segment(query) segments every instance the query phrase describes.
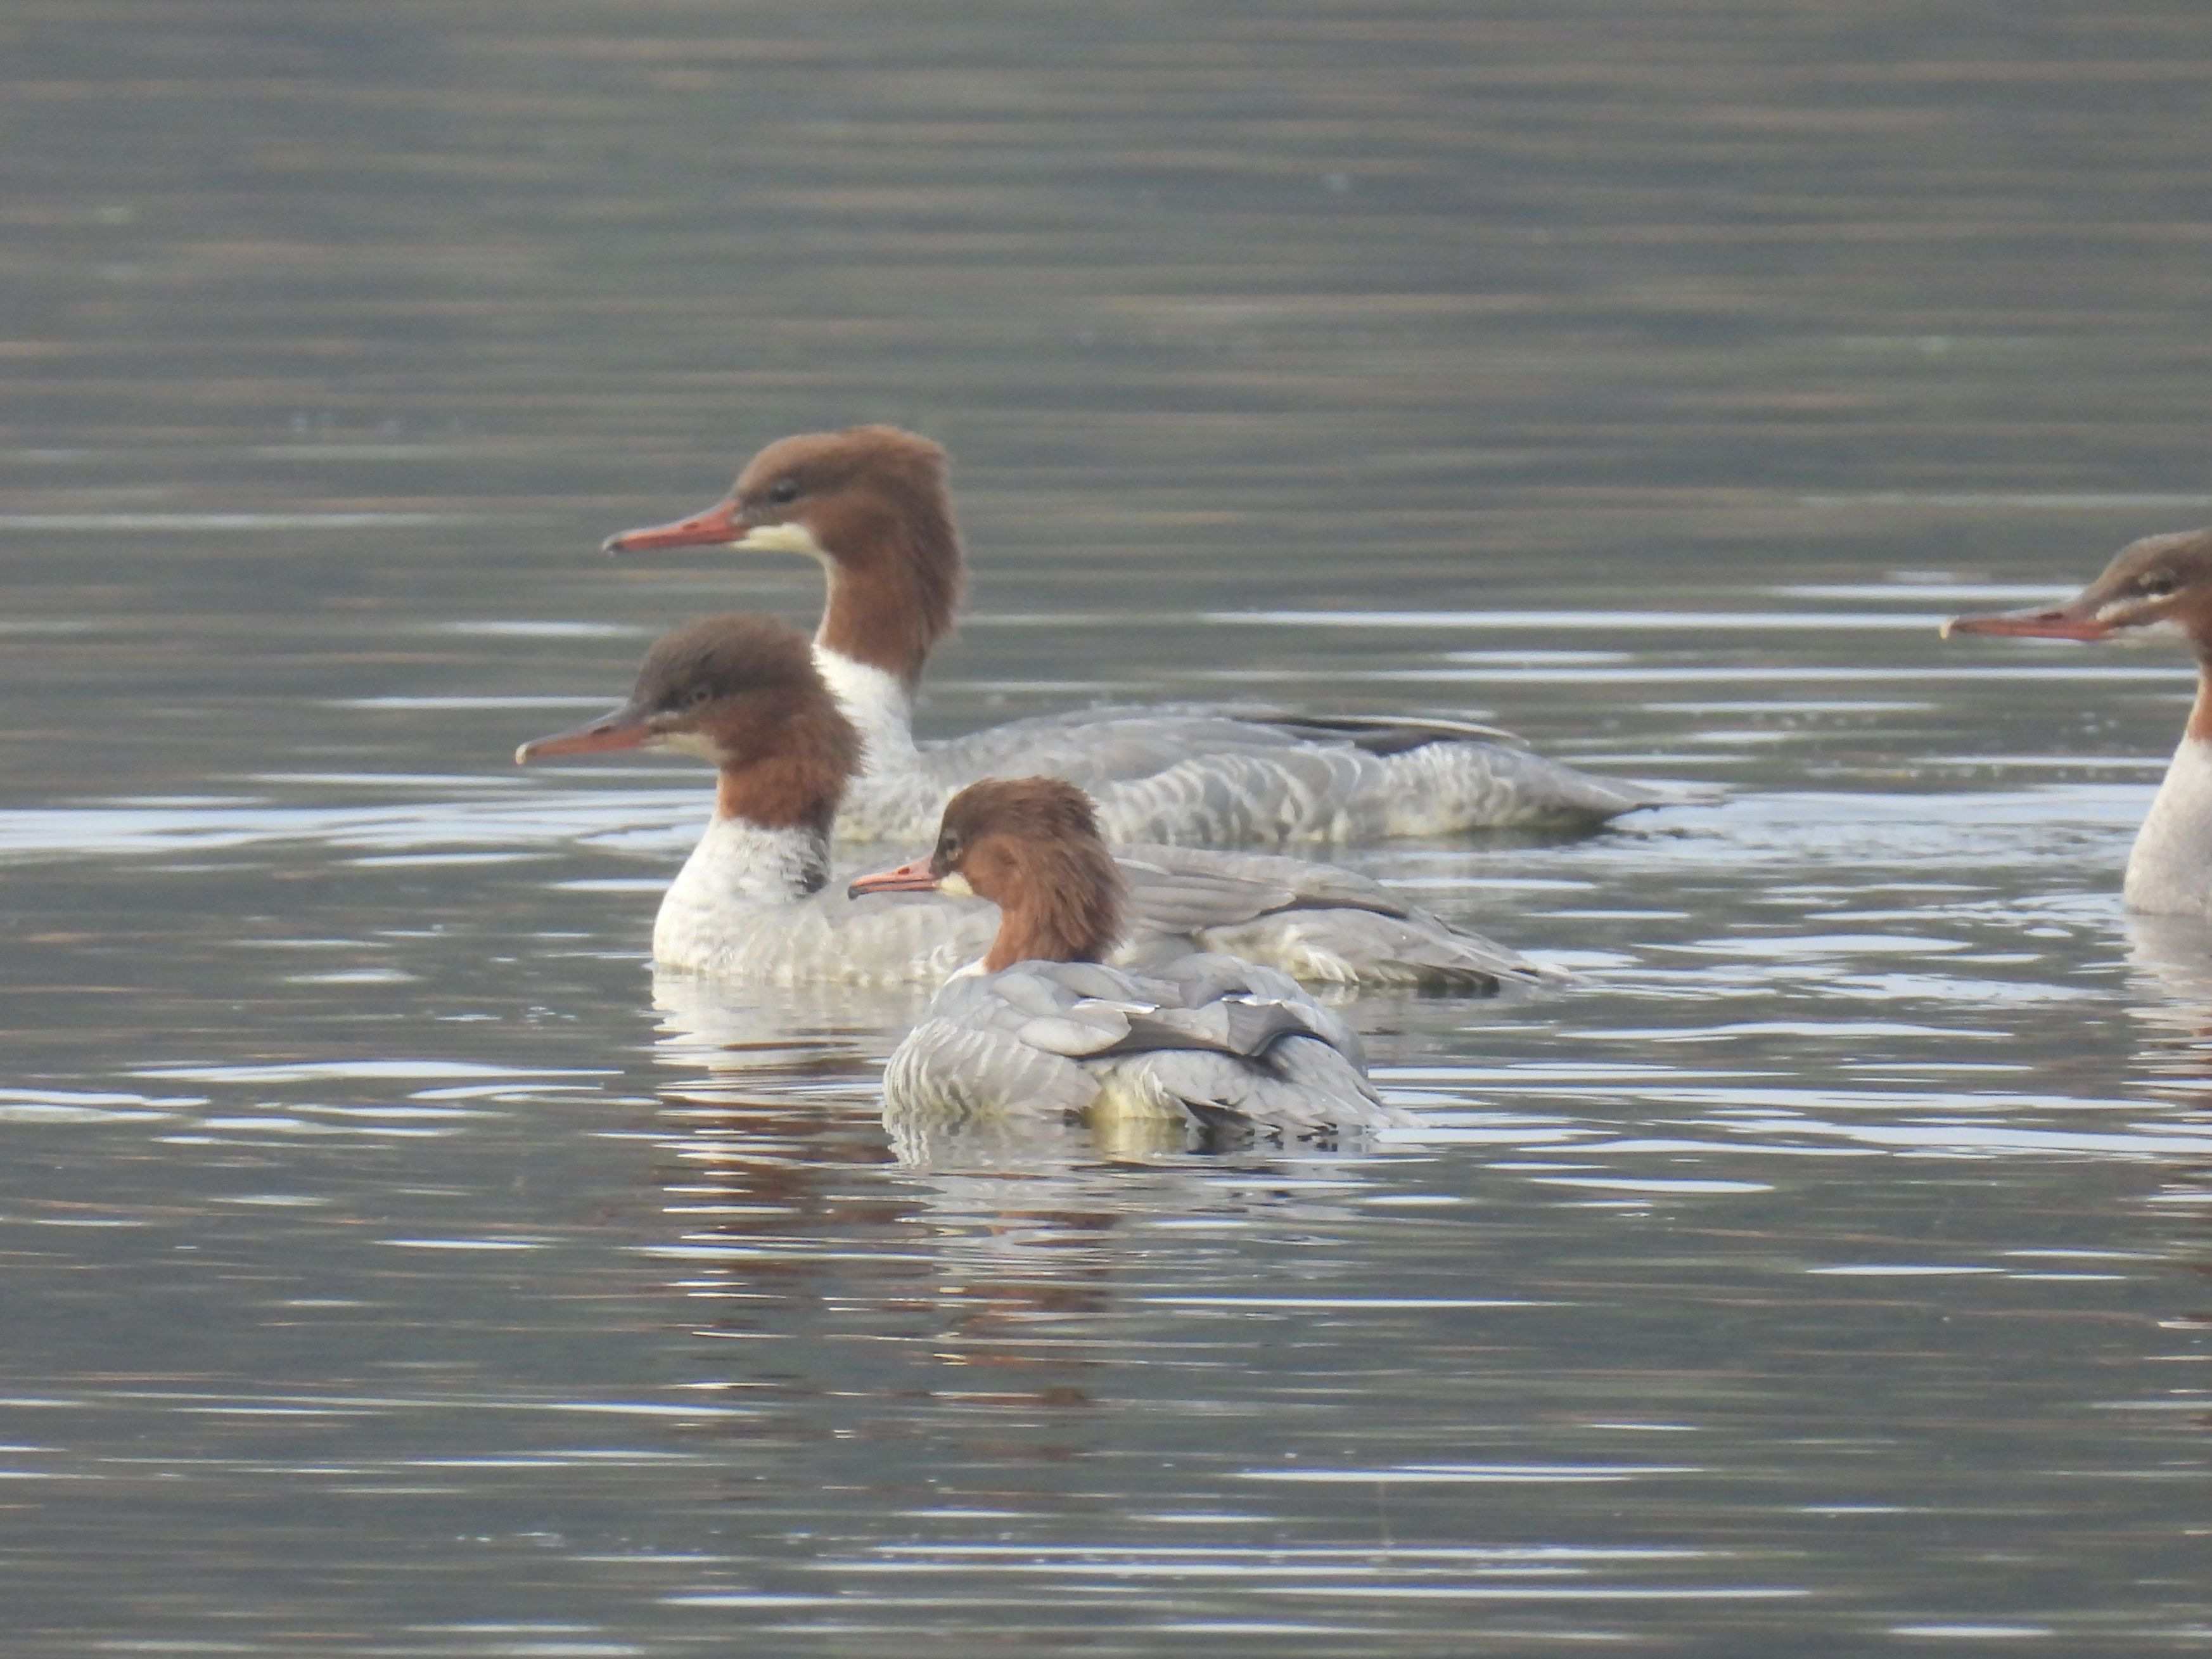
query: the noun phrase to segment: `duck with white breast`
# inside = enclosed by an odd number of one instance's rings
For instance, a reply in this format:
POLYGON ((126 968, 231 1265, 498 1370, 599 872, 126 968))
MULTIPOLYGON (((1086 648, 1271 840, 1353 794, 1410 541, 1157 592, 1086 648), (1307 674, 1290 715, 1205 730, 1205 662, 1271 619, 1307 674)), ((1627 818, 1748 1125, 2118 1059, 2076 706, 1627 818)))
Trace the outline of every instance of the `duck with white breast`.
POLYGON ((2181 738, 2130 852, 2124 883, 2124 899, 2131 908, 2148 913, 2212 915, 2212 529, 2148 537, 2124 547, 2087 587, 2064 605, 1955 618, 1944 624, 1943 633, 2099 641, 2117 638, 2166 636, 2186 641, 2197 659, 2199 686, 2181 738))
POLYGON ((1091 793, 1109 839, 1185 844, 1258 845, 1446 835, 1502 827, 1593 828, 1624 813, 1703 797, 1584 774, 1529 753, 1492 728, 1443 719, 1262 714, 1184 708, 1103 707, 1024 720, 960 738, 917 744, 910 728, 911 701, 931 650, 952 629, 964 565, 945 479, 945 452, 926 438, 885 426, 783 438, 758 453, 721 501, 684 520, 608 538, 612 553, 699 546, 804 554, 822 564, 829 592, 814 645, 818 665, 866 739, 865 767, 848 791, 839 833, 850 839, 918 841, 932 834, 951 793, 978 777, 1036 774, 1069 778, 1091 793))
MULTIPOLYGON (((735 980, 781 984, 933 982, 985 951, 994 927, 986 907, 939 893, 900 902, 854 906, 830 878, 832 830, 859 768, 862 738, 821 674, 805 637, 775 618, 731 612, 672 630, 650 647, 627 703, 579 729, 523 744, 517 761, 635 750, 673 750, 713 762, 718 776, 709 825, 661 901, 653 939, 659 965, 735 980)), ((1480 994, 1560 975, 1417 907, 1380 882, 1325 864, 1249 852, 1139 844, 1120 848, 1115 877, 1123 928, 1110 945, 1115 962, 1145 965, 1204 948, 1252 957, 1313 982, 1480 994)))

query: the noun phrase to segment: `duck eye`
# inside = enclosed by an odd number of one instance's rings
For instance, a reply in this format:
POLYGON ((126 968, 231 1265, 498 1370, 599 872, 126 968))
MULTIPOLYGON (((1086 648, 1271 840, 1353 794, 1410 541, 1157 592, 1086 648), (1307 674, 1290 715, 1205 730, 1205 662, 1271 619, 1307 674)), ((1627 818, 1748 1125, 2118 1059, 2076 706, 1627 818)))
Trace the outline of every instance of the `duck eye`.
POLYGON ((710 700, 714 694, 711 687, 702 684, 692 688, 685 696, 684 701, 687 706, 696 708, 710 700))
POLYGON ((2169 573, 2157 573, 2142 578, 2138 586, 2138 592, 2142 598, 2156 599, 2170 597, 2176 590, 2176 579, 2169 573))
POLYGON ((787 477, 777 481, 768 492, 768 500, 774 504, 787 505, 797 499, 800 493, 800 486, 795 477, 787 477))

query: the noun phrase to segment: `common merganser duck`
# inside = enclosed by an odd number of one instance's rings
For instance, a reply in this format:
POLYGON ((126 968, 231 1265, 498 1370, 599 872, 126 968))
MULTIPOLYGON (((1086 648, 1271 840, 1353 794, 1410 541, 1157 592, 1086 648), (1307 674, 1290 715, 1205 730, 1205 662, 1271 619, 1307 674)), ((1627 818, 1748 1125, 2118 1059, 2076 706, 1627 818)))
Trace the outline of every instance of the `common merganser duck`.
POLYGON ((2148 537, 2126 545, 2081 593, 2062 606, 1954 618, 1942 632, 2092 641, 2127 634, 2177 636, 2191 644, 2200 665, 2197 695, 2182 737, 2132 848, 2124 880, 2124 902, 2134 910, 2163 914, 2212 915, 2212 529, 2148 537))
MULTIPOLYGON (((627 704, 582 728, 522 744, 516 760, 642 748, 671 749, 713 760, 720 775, 713 818, 664 897, 655 921, 653 954, 661 966, 775 983, 933 981, 985 951, 994 927, 988 908, 940 897, 857 908, 829 884, 830 830, 860 754, 860 738, 820 674, 805 637, 775 618, 729 613, 673 630, 651 647, 627 704)), ((1115 961, 1139 964, 1205 948, 1240 951, 1315 981, 1480 993, 1561 976, 1405 902, 1382 884, 1334 866, 1262 854, 1140 845, 1122 851, 1120 880, 1131 895, 1128 935, 1116 942, 1115 961)))
POLYGON ((986 780, 959 791, 947 805, 934 849, 927 858, 853 881, 851 895, 930 891, 988 899, 1000 908, 999 928, 982 962, 950 978, 890 1060, 885 1076, 886 1118, 954 1123, 1042 1112, 1079 1118, 1117 1144, 1159 1144, 1154 1127, 1177 1140, 1228 1131, 1308 1138, 1413 1121, 1381 1101, 1368 1081, 1358 1036, 1282 974, 1224 954, 1187 954, 1136 975, 1103 964, 1123 931, 1127 891, 1086 794, 1062 779, 986 780))
POLYGON ((850 839, 921 840, 933 832, 951 793, 976 777, 1035 773, 1065 777, 1090 790, 1111 840, 1226 845, 1440 836, 1484 827, 1595 826, 1625 812, 1695 798, 1577 772, 1515 746, 1496 730, 1450 720, 1248 715, 1203 708, 1104 707, 1024 720, 961 738, 918 744, 910 732, 911 701, 930 651, 951 629, 964 571, 939 445, 895 428, 872 426, 781 439, 753 459, 724 500, 689 519, 609 538, 610 553, 704 545, 805 554, 823 566, 829 593, 815 642, 817 664, 866 738, 866 770, 847 797, 840 832, 850 839))

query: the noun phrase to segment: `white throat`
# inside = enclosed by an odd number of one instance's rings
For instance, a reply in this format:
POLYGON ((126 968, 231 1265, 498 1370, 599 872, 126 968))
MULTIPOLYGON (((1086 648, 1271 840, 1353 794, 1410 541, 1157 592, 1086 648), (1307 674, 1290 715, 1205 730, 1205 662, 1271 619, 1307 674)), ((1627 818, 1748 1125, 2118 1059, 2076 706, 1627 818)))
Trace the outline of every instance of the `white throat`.
POLYGON ((2126 904, 2133 909, 2163 914, 2212 915, 2212 741, 2184 736, 2130 852, 2124 890, 2126 904))
POLYGON ((826 836, 806 828, 768 829, 738 817, 717 817, 711 823, 665 895, 654 924, 654 955, 665 965, 690 966, 705 958, 713 945, 726 936, 727 925, 735 914, 761 908, 784 907, 819 890, 828 879, 830 863, 826 836))
POLYGON ((902 683, 893 674, 824 647, 817 640, 813 647, 814 662, 848 717, 860 731, 863 740, 863 770, 875 775, 913 768, 919 761, 912 734, 910 698, 902 683))
POLYGON ((828 556, 804 522, 795 520, 753 527, 731 546, 741 550, 794 553, 813 558, 828 568, 828 556))

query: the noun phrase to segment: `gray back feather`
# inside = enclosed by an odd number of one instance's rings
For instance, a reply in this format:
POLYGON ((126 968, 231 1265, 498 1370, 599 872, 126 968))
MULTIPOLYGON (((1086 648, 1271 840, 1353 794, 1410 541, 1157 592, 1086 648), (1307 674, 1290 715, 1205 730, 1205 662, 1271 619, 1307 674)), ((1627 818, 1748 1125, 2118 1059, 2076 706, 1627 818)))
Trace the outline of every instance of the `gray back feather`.
POLYGON ((895 1054, 886 1076, 886 1117, 911 1137, 920 1120, 974 1121, 999 1114, 1085 1112, 1095 1109, 1216 1123, 1236 1120, 1259 1132, 1305 1134, 1406 1121, 1382 1103, 1365 1079, 1357 1039, 1335 1013, 1315 1003, 1284 974, 1219 956, 1189 956, 1154 975, 1137 976, 1092 963, 1021 963, 994 974, 959 974, 938 992, 923 1020, 895 1054))

